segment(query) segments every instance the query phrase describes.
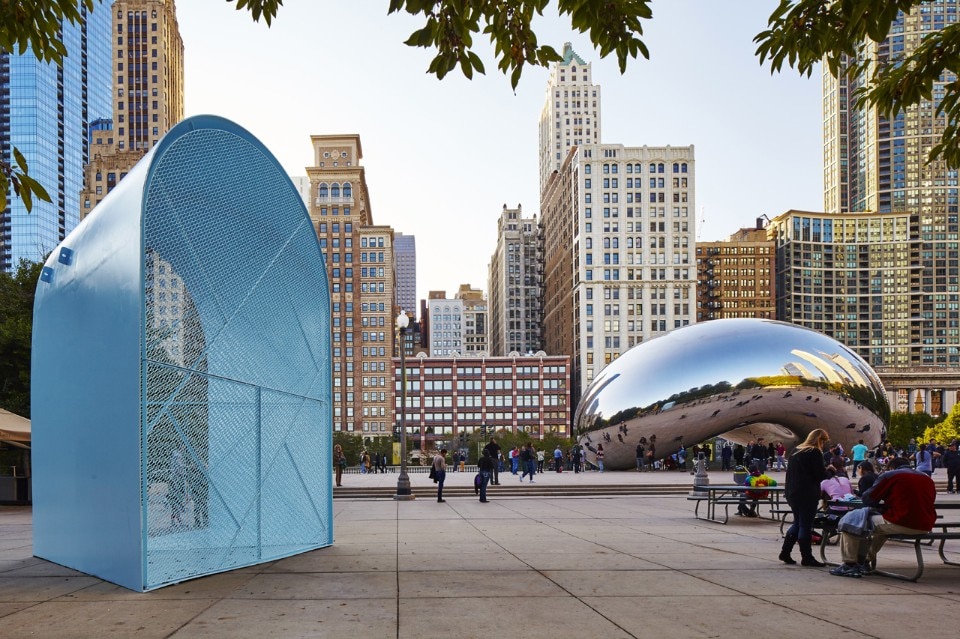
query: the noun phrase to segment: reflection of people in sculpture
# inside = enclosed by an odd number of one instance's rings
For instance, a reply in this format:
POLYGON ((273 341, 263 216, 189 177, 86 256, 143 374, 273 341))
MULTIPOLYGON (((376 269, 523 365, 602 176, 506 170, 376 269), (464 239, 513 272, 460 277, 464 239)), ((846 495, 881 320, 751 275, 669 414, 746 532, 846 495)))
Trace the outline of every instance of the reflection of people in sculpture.
POLYGON ((171 528, 182 524, 182 517, 186 509, 187 493, 187 487, 186 464, 181 449, 175 449, 171 455, 168 484, 168 490, 167 497, 171 515, 171 528))

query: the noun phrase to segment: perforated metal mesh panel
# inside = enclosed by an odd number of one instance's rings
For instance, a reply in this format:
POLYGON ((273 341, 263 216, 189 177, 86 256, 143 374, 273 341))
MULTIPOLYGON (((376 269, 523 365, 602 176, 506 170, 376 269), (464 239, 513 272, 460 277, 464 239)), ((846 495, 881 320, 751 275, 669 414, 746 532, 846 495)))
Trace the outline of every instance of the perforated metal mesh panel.
POLYGON ((178 137, 154 163, 145 195, 143 242, 144 307, 143 380, 143 518, 146 535, 145 589, 289 555, 332 543, 329 306, 326 278, 313 228, 293 187, 274 161, 249 141, 229 131, 201 128, 178 137))

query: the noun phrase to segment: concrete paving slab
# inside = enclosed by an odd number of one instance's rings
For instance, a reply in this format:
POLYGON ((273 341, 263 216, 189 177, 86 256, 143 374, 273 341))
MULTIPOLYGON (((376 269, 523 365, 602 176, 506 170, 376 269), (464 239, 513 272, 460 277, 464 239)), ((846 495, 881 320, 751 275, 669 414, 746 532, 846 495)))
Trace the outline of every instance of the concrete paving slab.
POLYGON ((127 602, 122 606, 118 606, 113 602, 101 601, 79 602, 45 602, 3 617, 3 639, 35 638, 41 635, 45 639, 74 639, 86 637, 104 637, 158 639, 166 638, 212 603, 208 600, 178 601, 144 600, 127 602))
POLYGON ((403 555, 398 558, 400 571, 489 571, 516 570, 525 566, 515 555, 503 552, 475 553, 471 547, 470 552, 453 554, 437 554, 403 555))
MULTIPOLYGON (((756 593, 772 596, 790 593, 796 595, 816 594, 820 595, 833 594, 844 595, 850 591, 852 579, 831 576, 826 568, 811 568, 779 564, 778 566, 765 570, 744 570, 740 569, 718 570, 689 570, 687 574, 715 584, 743 592, 756 593)), ((885 578, 856 580, 858 591, 865 594, 889 594, 898 592, 895 580, 885 578)))
POLYGON ((603 596, 610 597, 625 597, 648 596, 655 594, 659 596, 679 595, 694 596, 715 596, 736 594, 729 589, 694 575, 673 571, 663 571, 647 570, 642 571, 594 570, 544 571, 545 575, 567 591, 579 597, 603 596))
POLYGON ((397 575, 392 573, 358 572, 346 573, 273 573, 257 575, 232 595, 236 598, 243 599, 375 599, 397 598, 397 575))
POLYGON ((174 634, 170 639, 243 639, 284 638, 379 637, 395 636, 397 627, 397 599, 336 600, 243 600, 227 599, 212 605, 174 634))
POLYGON ((110 601, 121 602, 151 600, 189 600, 204 599, 215 600, 234 595, 238 590, 256 576, 249 572, 232 571, 217 574, 172 585, 145 593, 135 592, 108 582, 100 581, 90 586, 61 596, 57 601, 110 601))
MULTIPOLYGON (((848 593, 841 595, 814 595, 783 597, 763 597, 784 609, 796 611, 825 622, 846 616, 846 625, 860 636, 867 636, 888 639, 901 639, 912 635, 917 616, 896 614, 902 610, 927 610, 937 618, 943 618, 935 611, 942 611, 946 602, 938 597, 923 595, 905 595, 901 593, 892 593, 888 595, 868 595, 859 590, 859 583, 866 579, 842 579, 849 582, 855 582, 848 593)), ((944 626, 941 631, 950 633, 944 626)))
POLYGON ((525 563, 535 570, 546 571, 564 570, 573 567, 590 567, 596 570, 666 570, 664 566, 633 556, 607 551, 596 551, 598 552, 580 554, 574 553, 518 553, 517 559, 525 563))
POLYGON ((539 637, 587 636, 591 639, 621 639, 641 636, 618 626, 582 602, 572 597, 517 597, 422 598, 401 600, 398 639, 421 639, 425 637, 487 638, 508 636, 539 637))
POLYGON ((692 638, 738 637, 775 637, 779 639, 810 639, 814 637, 864 637, 860 633, 814 617, 776 605, 741 596, 713 596, 692 598, 688 596, 664 596, 653 595, 645 597, 585 597, 584 602, 609 621, 630 630, 634 636, 661 636, 692 638))
POLYGON ((99 579, 87 576, 77 577, 39 577, 31 576, 11 577, 0 575, 0 602, 43 602, 100 583, 99 579))
MULTIPOLYGON (((852 607, 857 617, 882 618, 892 605, 902 618, 917 618, 960 600, 960 570, 942 566, 934 548, 923 550, 928 568, 917 585, 874 576, 858 580, 831 577, 827 571, 786 566, 775 560, 780 546, 779 526, 771 522, 736 522, 726 526, 695 521, 691 504, 679 496, 628 496, 611 498, 515 497, 481 505, 473 498, 450 499, 444 505, 424 498, 424 491, 416 502, 336 499, 334 503, 336 546, 144 593, 135 593, 91 577, 61 574, 65 569, 32 557, 29 538, 21 539, 31 523, 31 509, 0 509, 0 538, 8 547, 0 557, 0 615, 39 637, 110 635, 70 624, 73 617, 113 630, 114 636, 131 636, 132 620, 147 619, 149 627, 134 636, 227 637, 395 636, 399 637, 498 636, 506 629, 521 628, 525 639, 586 632, 592 637, 690 636, 735 637, 762 635, 781 637, 844 636, 887 637, 887 627, 854 627, 842 600, 853 595, 862 599, 852 607), (818 601, 837 599, 835 607, 818 601)), ((881 567, 908 570, 914 558, 911 546, 889 543, 881 555, 881 567)), ((623 481, 622 474, 564 475, 563 482, 623 481)))
POLYGON ((311 572, 396 572, 398 558, 396 552, 389 554, 384 553, 382 546, 379 553, 335 554, 326 551, 314 551, 304 554, 277 561, 274 565, 263 570, 264 573, 311 572))
POLYGON ((543 597, 564 596, 566 593, 552 581, 537 571, 516 569, 512 571, 498 571, 495 575, 489 571, 452 571, 442 576, 430 571, 402 573, 400 579, 400 590, 405 598, 484 597, 543 597))

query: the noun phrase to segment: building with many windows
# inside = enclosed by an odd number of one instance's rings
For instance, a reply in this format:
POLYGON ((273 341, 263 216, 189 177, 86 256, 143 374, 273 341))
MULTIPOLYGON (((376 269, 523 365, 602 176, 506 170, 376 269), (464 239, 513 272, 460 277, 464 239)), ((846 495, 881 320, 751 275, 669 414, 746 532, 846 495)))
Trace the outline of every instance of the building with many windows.
POLYGON ((499 356, 504 356, 512 352, 524 353, 535 352, 541 350, 541 310, 542 296, 541 285, 542 269, 539 230, 536 216, 523 218, 521 205, 512 210, 504 204, 498 223, 497 246, 489 264, 488 284, 491 322, 489 332, 490 353, 499 356))
MULTIPOLYGON (((549 433, 565 437, 570 437, 570 397, 569 358, 565 356, 548 356, 542 353, 530 356, 463 358, 421 356, 406 360, 407 391, 405 417, 408 442, 415 448, 429 450, 444 443, 448 444, 459 436, 504 429, 513 432, 526 432, 536 440, 549 433)), ((395 423, 400 423, 402 395, 400 359, 393 360, 393 384, 395 391, 395 423)))
POLYGON ((327 268, 331 291, 333 410, 333 427, 335 431, 361 432, 373 436, 392 432, 392 384, 388 383, 392 368, 391 362, 395 352, 395 271, 392 227, 374 225, 362 158, 361 138, 356 134, 310 136, 314 154, 314 166, 306 168, 310 183, 310 216, 315 226, 327 268))
POLYGON ((394 244, 396 276, 397 308, 414 314, 417 309, 417 298, 416 240, 415 236, 396 233, 394 239, 394 244))
POLYGON ((541 206, 541 222, 543 231, 545 308, 550 309, 544 318, 545 349, 549 352, 570 353, 578 393, 584 391, 601 369, 636 344, 695 321, 696 267, 695 256, 694 147, 629 147, 613 144, 576 147, 547 187, 541 206), (570 317, 558 315, 559 308, 570 317))
MULTIPOLYGON (((825 72, 823 80, 824 136, 824 212, 839 216, 845 230, 850 223, 869 245, 859 247, 856 261, 846 252, 843 260, 872 266, 874 273, 896 254, 909 251, 901 242, 911 241, 911 261, 890 272, 891 300, 871 296, 868 306, 872 314, 881 313, 885 328, 872 326, 869 333, 845 326, 844 333, 856 333, 856 345, 837 337, 849 345, 870 351, 869 363, 893 361, 898 365, 956 367, 960 362, 960 265, 957 257, 960 228, 958 221, 958 170, 948 168, 943 160, 928 162, 929 151, 938 143, 948 123, 938 109, 947 85, 957 81, 956 72, 948 69, 931 86, 932 97, 891 118, 872 105, 856 105, 856 81, 847 79, 841 69, 840 80, 825 72), (910 300, 903 309, 904 280, 910 280, 910 300), (859 211, 900 217, 856 217, 859 211)), ((881 42, 864 42, 864 55, 883 64, 912 53, 928 34, 960 21, 960 1, 940 0, 915 7, 911 14, 898 13, 887 38, 881 42)), ((862 322, 865 316, 847 310, 842 316, 862 322)), ((826 233, 823 216, 812 214, 809 221, 820 220, 822 233, 826 233)), ((865 271, 852 271, 858 279, 865 271)), ((838 221, 832 227, 836 237, 838 221)))
POLYGON ((429 357, 445 357, 463 354, 464 332, 463 311, 464 307, 463 300, 458 298, 448 299, 445 291, 429 291, 427 301, 426 324, 429 328, 426 337, 429 357))
POLYGON ((564 43, 563 60, 552 67, 546 91, 546 97, 539 121, 539 151, 540 193, 544 191, 552 173, 558 170, 572 147, 601 143, 601 103, 600 86, 592 83, 592 65, 587 63, 574 52, 570 43, 564 43))
POLYGON ((696 242, 697 274, 697 322, 725 318, 776 318, 774 285, 775 263, 774 242, 768 239, 761 218, 755 228, 742 228, 724 241, 696 242))
POLYGON ((776 311, 778 319, 808 327, 828 335, 847 345, 874 367, 910 367, 935 363, 927 360, 931 348, 957 338, 945 328, 941 334, 924 335, 925 312, 932 320, 938 312, 944 316, 949 312, 946 291, 939 293, 939 308, 924 310, 923 271, 918 258, 923 249, 920 231, 920 215, 916 213, 857 213, 835 214, 789 211, 773 219, 767 229, 776 246, 776 311))
POLYGON ((461 284, 456 297, 462 301, 463 307, 463 356, 488 356, 490 352, 488 340, 489 314, 487 302, 481 290, 473 288, 468 284, 461 284))
POLYGON ((6 209, 0 211, 0 269, 12 273, 21 260, 42 261, 78 224, 84 177, 83 168, 90 158, 89 129, 94 121, 111 118, 111 99, 113 83, 110 11, 102 6, 90 14, 82 4, 79 8, 81 19, 77 24, 63 24, 59 34, 68 52, 61 64, 39 62, 30 49, 20 55, 0 50, 0 157, 9 162, 13 161, 13 148, 18 148, 28 164, 31 177, 40 183, 51 197, 51 203, 34 199, 32 211, 28 213, 22 201, 10 191, 6 209))
POLYGON ((184 118, 184 48, 178 25, 174 0, 114 0, 112 7, 114 65, 116 73, 112 102, 113 120, 99 123, 90 133, 91 149, 89 162, 84 168, 84 187, 81 197, 80 218, 85 217, 168 130, 184 118))

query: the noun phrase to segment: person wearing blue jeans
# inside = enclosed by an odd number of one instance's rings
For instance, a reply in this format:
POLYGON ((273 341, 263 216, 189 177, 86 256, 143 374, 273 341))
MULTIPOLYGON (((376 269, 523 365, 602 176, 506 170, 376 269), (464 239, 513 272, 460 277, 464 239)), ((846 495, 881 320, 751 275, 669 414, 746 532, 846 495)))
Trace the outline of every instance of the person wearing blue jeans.
POLYGON ((787 564, 796 564, 791 554, 794 544, 799 545, 801 553, 801 565, 811 567, 822 567, 826 565, 813 557, 811 537, 814 517, 819 505, 821 494, 820 484, 827 476, 823 458, 823 448, 829 441, 829 435, 822 429, 814 429, 794 451, 787 466, 785 496, 793 515, 793 523, 786 532, 779 559, 787 564))
POLYGON ((530 483, 534 483, 534 479, 536 460, 536 455, 533 450, 532 443, 528 442, 519 456, 523 465, 523 470, 519 480, 522 482, 524 476, 529 475, 530 483))
POLYGON ((517 474, 519 468, 520 456, 520 452, 516 446, 510 451, 511 473, 515 475, 517 474))
POLYGON ((484 449, 481 457, 478 463, 478 467, 481 477, 480 496, 479 501, 482 503, 488 503, 486 490, 493 472, 494 465, 494 461, 490 455, 490 450, 484 449))
POLYGON ((436 481, 438 486, 437 495, 437 501, 441 503, 446 502, 443 498, 443 488, 446 472, 445 458, 448 451, 444 448, 433 458, 433 466, 436 473, 436 481))

